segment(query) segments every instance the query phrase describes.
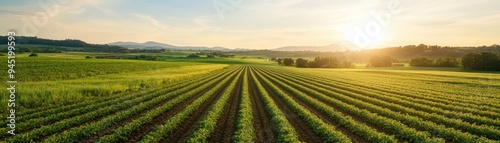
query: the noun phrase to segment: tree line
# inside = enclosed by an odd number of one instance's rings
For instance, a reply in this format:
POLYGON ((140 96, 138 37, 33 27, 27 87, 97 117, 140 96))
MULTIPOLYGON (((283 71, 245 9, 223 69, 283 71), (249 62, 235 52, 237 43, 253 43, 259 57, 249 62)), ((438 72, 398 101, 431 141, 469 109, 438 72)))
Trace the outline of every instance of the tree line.
POLYGON ((443 58, 431 59, 423 57, 418 57, 420 58, 413 58, 410 62, 410 66, 421 67, 460 67, 461 65, 461 59, 459 58, 453 58, 447 57, 443 58))
POLYGON ((371 57, 383 55, 389 55, 398 60, 404 62, 409 62, 412 58, 416 57, 439 58, 443 57, 460 58, 469 53, 476 53, 485 52, 500 53, 500 45, 495 44, 487 46, 469 46, 471 47, 459 46, 454 47, 446 46, 433 45, 421 44, 416 45, 408 45, 395 47, 391 47, 376 49, 370 49, 351 51, 328 52, 308 51, 284 51, 262 50, 233 51, 226 52, 229 53, 239 55, 259 56, 272 57, 288 57, 292 58, 309 57, 313 57, 317 56, 324 57, 336 57, 340 59, 348 59, 352 62, 364 62, 369 61, 371 57))
MULTIPOLYGON (((410 60, 409 65, 415 67, 461 67, 467 70, 484 71, 500 71, 500 54, 489 52, 482 52, 480 53, 470 53, 460 58, 447 57, 443 57, 434 59, 423 57, 417 57, 410 60)), ((371 58, 369 62, 368 66, 375 67, 381 67, 394 66, 391 62, 396 60, 389 56, 377 56, 371 58)))
POLYGON ((489 52, 482 52, 480 53, 470 53, 466 55, 462 58, 462 65, 464 69, 482 71, 500 71, 500 54, 497 54, 489 52))
MULTIPOLYGON (((500 54, 489 52, 482 52, 480 53, 470 53, 460 58, 446 57, 437 58, 433 59, 424 57, 417 57, 410 60, 409 65, 415 67, 461 67, 467 70, 482 71, 500 71, 500 54)), ((286 66, 295 66, 299 68, 354 68, 354 65, 350 62, 346 61, 342 61, 335 57, 318 57, 311 61, 307 59, 302 58, 298 58, 295 60, 291 58, 271 58, 271 61, 276 61, 279 65, 286 66)), ((398 61, 394 58, 386 55, 387 56, 374 56, 369 59, 368 67, 378 67, 401 66, 405 66, 402 64, 392 64, 398 61)))
POLYGON ((352 68, 355 66, 350 62, 346 61, 342 61, 335 57, 321 57, 317 56, 313 61, 309 61, 308 59, 300 58, 298 58, 295 60, 291 58, 271 58, 271 61, 276 61, 279 65, 286 66, 295 66, 299 68, 352 68))
MULTIPOLYGON (((21 46, 15 47, 20 49, 19 52, 36 52, 43 53, 56 52, 54 53, 65 51, 91 52, 98 52, 121 53, 127 53, 134 52, 137 50, 132 50, 119 46, 103 44, 90 44, 80 40, 74 39, 56 40, 39 38, 35 36, 36 37, 22 36, 16 36, 16 44, 21 46), (68 47, 70 48, 54 47, 23 47, 22 44, 31 44, 44 45, 59 46, 68 47)), ((0 36, 0 44, 7 44, 8 40, 7 41, 7 36, 0 36)), ((5 52, 3 48, 1 52, 5 52)))

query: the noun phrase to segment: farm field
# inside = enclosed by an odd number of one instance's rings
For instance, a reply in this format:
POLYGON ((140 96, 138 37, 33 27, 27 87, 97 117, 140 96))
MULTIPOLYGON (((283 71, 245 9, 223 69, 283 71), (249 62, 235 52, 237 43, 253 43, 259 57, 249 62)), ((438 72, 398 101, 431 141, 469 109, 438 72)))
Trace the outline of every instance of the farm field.
MULTIPOLYGON (((320 70, 246 64, 230 65, 204 64, 206 73, 197 73, 185 78, 157 84, 138 90, 123 92, 118 95, 95 98, 63 105, 28 108, 17 113, 16 136, 1 134, 0 139, 9 142, 201 142, 458 142, 462 143, 481 142, 500 142, 500 75, 493 73, 473 73, 449 71, 351 69, 320 70)), ((0 130, 6 132, 10 129, 3 126, 0 130)), ((176 68, 180 73, 181 68, 176 68)), ((163 74, 159 72, 156 76, 163 74)))
POLYGON ((404 143, 500 143, 500 7, 500 0, 468 1, 464 0, 412 1, 389 0, 383 1, 299 0, 250 1, 232 0, 159 0, 153 1, 107 0, 45 1, 23 0, 11 1, 3 0, 0 6, 1 27, 5 33, 0 34, 1 87, 0 110, 0 143, 404 143))
MULTIPOLYGON (((169 85, 175 81, 182 80, 198 75, 207 73, 227 67, 229 64, 209 64, 190 62, 158 62, 134 60, 85 59, 80 56, 80 59, 64 58, 56 58, 43 56, 34 58, 20 56, 17 61, 15 78, 18 82, 16 86, 19 90, 17 109, 22 110, 53 105, 62 105, 91 98, 99 99, 104 97, 113 96, 119 96, 124 93, 143 89, 153 87, 160 84, 165 85, 169 85)), ((7 106, 1 106, 2 115, 7 116, 7 106)), ((2 90, 1 94, 8 95, 9 90, 2 90)), ((8 98, 0 98, 1 102, 7 103, 8 98)), ((8 66, 2 66, 0 70, 7 71, 8 66)), ((8 86, 6 82, 1 82, 0 85, 6 87, 8 86)), ((8 76, 3 76, 3 80, 7 80, 8 76)), ((63 57, 68 54, 58 54, 63 57)), ((6 60, 6 57, 1 57, 6 60)))

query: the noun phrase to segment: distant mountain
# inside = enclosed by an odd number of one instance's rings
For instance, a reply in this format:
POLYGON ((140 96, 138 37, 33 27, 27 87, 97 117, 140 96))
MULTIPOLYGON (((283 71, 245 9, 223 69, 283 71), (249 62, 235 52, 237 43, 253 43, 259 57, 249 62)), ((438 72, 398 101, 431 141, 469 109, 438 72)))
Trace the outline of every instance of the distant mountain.
POLYGON ((151 41, 146 42, 144 43, 130 42, 126 42, 118 41, 120 42, 109 43, 109 45, 113 45, 120 46, 131 49, 160 49, 179 50, 209 50, 224 51, 228 51, 232 49, 230 49, 223 47, 215 47, 195 46, 176 46, 162 43, 151 41))
POLYGON ((354 45, 346 44, 330 44, 332 45, 322 46, 287 46, 274 49, 271 50, 278 51, 311 51, 328 52, 340 52, 352 50, 356 50, 357 49, 354 45))
MULTIPOLYGON (((109 43, 109 45, 113 45, 120 46, 130 49, 158 49, 181 50, 204 50, 227 51, 244 51, 253 50, 251 49, 241 49, 239 48, 235 49, 231 49, 223 47, 215 46, 217 47, 194 46, 178 46, 161 43, 152 41, 144 42, 145 43, 130 42, 126 42, 118 41, 120 42, 109 43)), ((325 46, 288 46, 272 49, 269 50, 278 51, 308 51, 331 52, 340 52, 352 50, 356 50, 356 47, 354 45, 343 43, 336 43, 338 44, 333 44, 325 46)))

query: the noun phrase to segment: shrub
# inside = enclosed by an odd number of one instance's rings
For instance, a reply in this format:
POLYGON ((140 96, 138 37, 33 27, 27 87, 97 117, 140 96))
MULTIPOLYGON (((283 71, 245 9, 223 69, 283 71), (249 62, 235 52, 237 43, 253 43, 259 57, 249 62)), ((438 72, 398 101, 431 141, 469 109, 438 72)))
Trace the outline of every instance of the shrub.
POLYGON ((283 64, 286 66, 292 66, 294 64, 294 60, 291 58, 286 58, 283 60, 283 64))
POLYGON ((36 53, 32 53, 28 56, 31 57, 37 57, 39 55, 36 53))
POLYGON ((301 68, 307 68, 309 63, 309 61, 307 59, 299 58, 296 60, 296 67, 301 68))
POLYGON ((201 57, 199 55, 195 54, 191 54, 186 57, 190 58, 194 58, 201 57))

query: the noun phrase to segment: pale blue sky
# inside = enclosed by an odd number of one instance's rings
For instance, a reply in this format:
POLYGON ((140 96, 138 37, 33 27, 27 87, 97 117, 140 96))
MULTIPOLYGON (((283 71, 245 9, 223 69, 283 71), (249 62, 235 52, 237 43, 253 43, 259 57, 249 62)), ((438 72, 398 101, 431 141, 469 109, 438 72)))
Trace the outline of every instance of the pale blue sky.
POLYGON ((368 48, 394 46, 423 43, 430 44, 457 46, 473 46, 499 44, 500 36, 500 1, 496 0, 386 0, 355 0, 351 1, 339 0, 159 0, 45 0, 40 1, 49 5, 47 9, 37 0, 26 0, 22 1, 0 0, 0 17, 2 21, 0 28, 5 32, 11 29, 17 30, 19 35, 27 35, 55 39, 79 39, 92 43, 109 43, 119 41, 130 41, 137 42, 156 41, 175 45, 210 46, 222 46, 232 48, 243 48, 266 49, 292 45, 312 45, 321 46, 338 43, 351 43, 362 48, 368 48), (226 10, 225 12, 217 12, 214 3, 226 10), (401 12, 391 12, 387 5, 391 5, 401 12), (378 22, 376 17, 382 15, 385 23, 378 22), (384 19, 390 15, 390 20, 384 19), (39 20, 33 19, 34 15, 39 20), (235 1, 241 3, 229 3, 235 1))

